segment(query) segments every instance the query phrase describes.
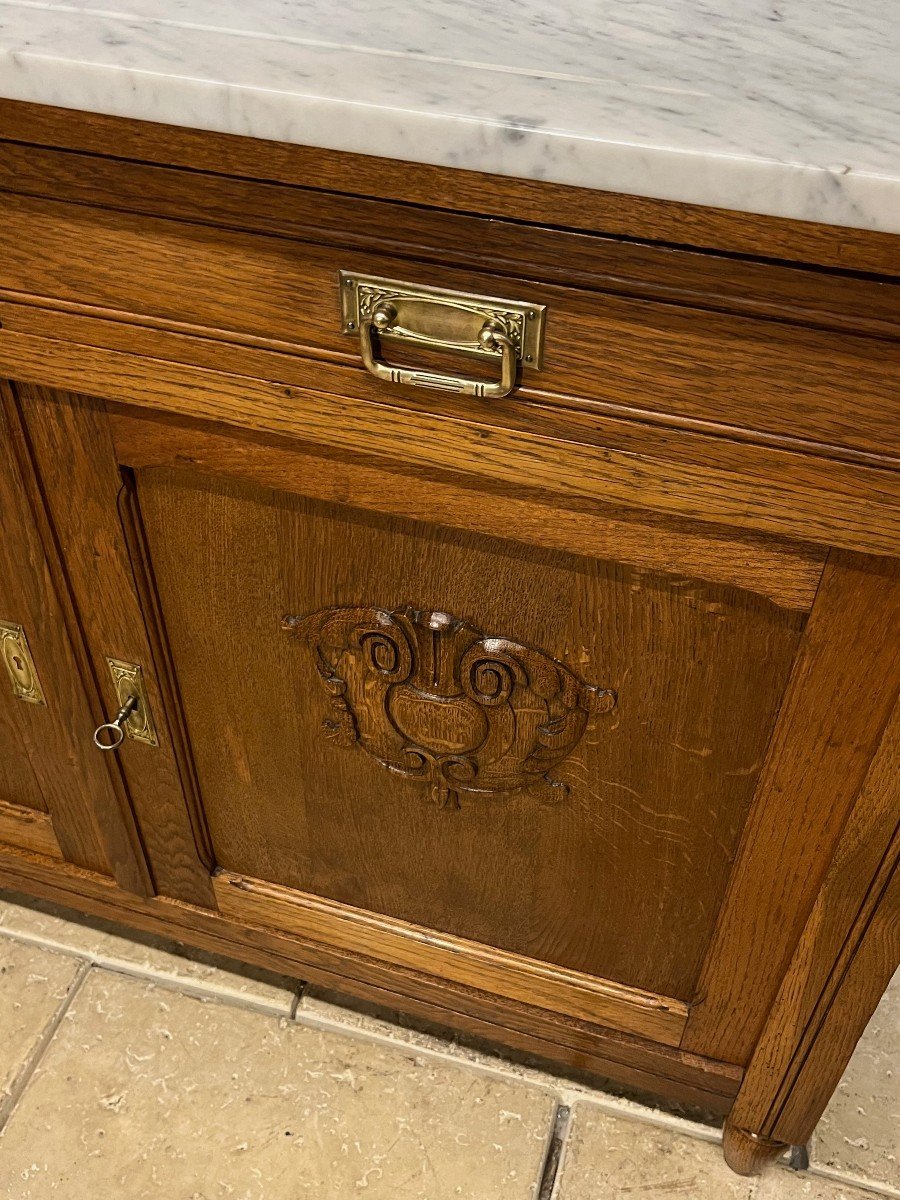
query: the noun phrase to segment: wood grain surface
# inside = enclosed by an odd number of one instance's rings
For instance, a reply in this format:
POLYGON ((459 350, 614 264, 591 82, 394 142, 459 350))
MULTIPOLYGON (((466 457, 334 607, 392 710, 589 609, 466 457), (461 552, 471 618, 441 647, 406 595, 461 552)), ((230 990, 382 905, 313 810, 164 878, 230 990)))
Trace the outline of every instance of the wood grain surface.
MULTIPOLYGON (((361 370, 358 344, 341 333, 337 310, 337 274, 340 269, 484 295, 506 296, 548 306, 544 371, 523 373, 521 399, 540 395, 546 403, 578 404, 588 411, 596 404, 647 413, 658 412, 713 427, 726 426, 866 454, 900 465, 900 428, 895 401, 900 378, 898 324, 884 339, 856 333, 846 327, 814 329, 796 313, 788 323, 710 310, 726 303, 710 282, 707 308, 622 295, 543 280, 522 236, 517 235, 521 263, 508 258, 505 272, 454 266, 453 245, 418 261, 407 246, 401 258, 392 239, 381 252, 377 238, 369 233, 365 246, 347 248, 344 231, 317 231, 307 240, 255 235, 224 228, 6 193, 0 237, 0 286, 7 291, 106 309, 175 327, 188 324, 237 341, 252 339, 291 347, 293 354, 333 355, 361 370), (850 379, 855 403, 844 403, 850 379)), ((460 370, 458 356, 417 355, 385 349, 401 362, 460 370)), ((888 320, 899 289, 888 283, 871 286, 882 300, 882 320, 888 320)), ((464 240, 470 262, 484 243, 484 231, 474 230, 464 240)), ((573 247, 556 251, 563 265, 581 254, 573 247)), ((441 393, 431 393, 430 404, 443 408, 441 393)), ((381 383, 380 394, 387 396, 398 389, 381 383)))
POLYGON ((698 1052, 713 1042, 720 1057, 740 1063, 748 1061, 838 846, 842 830, 863 785, 900 687, 900 562, 834 553, 829 560, 781 709, 723 909, 699 985, 699 998, 686 1028, 683 1046, 698 1052))
POLYGON ((214 879, 219 912, 237 922, 273 929, 330 946, 366 955, 379 961, 412 967, 493 994, 526 1002, 554 1012, 644 1036, 664 1045, 677 1046, 687 1015, 686 1005, 676 1000, 561 969, 477 943, 440 935, 436 932, 256 880, 219 871, 214 879))
MULTIPOLYGON (((0 842, 10 846, 35 852, 53 858, 63 858, 62 852, 49 814, 34 808, 0 799, 0 842)), ((3 744, 7 749, 12 749, 12 741, 3 744)))
POLYGON ((107 656, 142 666, 160 744, 155 747, 128 740, 114 758, 122 769, 152 867, 156 886, 170 895, 201 902, 212 900, 207 867, 201 863, 168 726, 168 719, 158 684, 117 507, 121 482, 103 407, 88 399, 23 386, 19 388, 34 458, 39 469, 60 551, 65 561, 73 602, 83 624, 108 720, 120 706, 109 676, 107 656))
POLYGON ((755 1130, 785 1144, 804 1144, 809 1138, 871 1016, 900 961, 900 825, 898 821, 898 781, 900 777, 900 707, 896 704, 844 828, 831 866, 811 912, 751 1060, 732 1118, 735 1127, 755 1130))
POLYGON ((900 547, 900 473, 683 432, 653 429, 628 421, 518 408, 500 413, 459 416, 407 407, 399 399, 372 401, 368 377, 336 366, 318 365, 319 391, 11 332, 0 329, 0 370, 62 390, 88 389, 94 395, 141 407, 220 422, 428 468, 450 469, 515 487, 530 484, 548 493, 641 509, 818 543, 890 556, 900 547))
MULTIPOLYGON (((50 702, 47 713, 0 696, 0 735, 18 751, 0 759, 0 881, 292 974, 641 1088, 727 1112, 727 1160, 747 1173, 809 1134, 898 956, 897 699, 900 686, 900 240, 893 237, 0 102, 0 373, 11 379, 0 404, 0 617, 26 623, 50 702), (357 343, 339 332, 339 269, 548 305, 545 372, 524 371, 513 395, 498 402, 387 385, 364 373, 357 343), (105 657, 142 663, 161 740, 156 749, 129 742, 111 763, 85 754, 84 729, 114 708, 105 657), (483 643, 480 674, 466 675, 467 651, 483 643)), ((390 348, 390 361, 456 371, 459 358, 390 348)))
POLYGON ((24 806, 23 819, 36 807, 47 810, 52 827, 32 822, 26 831, 46 846, 56 842, 60 853, 74 864, 102 873, 113 872, 121 884, 145 893, 149 885, 143 853, 127 797, 122 793, 116 764, 105 762, 92 743, 93 731, 101 719, 89 674, 85 672, 84 649, 53 541, 22 435, 21 416, 12 388, 0 381, 0 607, 4 618, 24 626, 46 701, 41 705, 26 704, 14 697, 5 670, 0 681, 0 710, 10 738, 0 754, 5 764, 20 764, 12 776, 26 774, 26 791, 2 789, 0 800, 24 806))
POLYGON ((825 562, 825 551, 795 542, 655 515, 643 511, 547 496, 530 487, 492 486, 488 479, 475 480, 445 469, 415 469, 405 464, 384 464, 369 456, 349 455, 249 431, 113 406, 110 417, 119 462, 132 468, 189 465, 197 471, 257 482, 263 486, 347 506, 490 535, 501 526, 507 539, 625 563, 665 573, 686 575, 758 593, 784 608, 810 610, 825 562))
MULTIPOLYGON (((227 870, 653 992, 690 1001, 802 629, 803 616, 745 592, 583 556, 575 556, 503 539, 501 527, 488 537, 320 502, 195 470, 183 462, 177 468, 136 471, 136 493, 193 749, 216 863, 227 870), (359 604, 444 612, 468 622, 491 639, 508 639, 562 665, 586 684, 618 693, 616 709, 591 716, 585 733, 550 774, 569 789, 555 800, 536 788, 486 796, 460 794, 456 812, 438 807, 419 781, 385 769, 378 758, 322 734, 333 712, 313 656, 282 629, 283 618, 359 604)), ((445 716, 434 729, 448 753, 465 753, 484 719, 447 691, 445 716)), ((410 731, 427 719, 424 700, 407 694, 401 726, 410 731)), ((372 732, 382 710, 357 711, 359 727, 372 732)), ((554 739, 565 742, 561 710, 553 710, 554 739)))
POLYGON ((483 214, 551 226, 563 226, 622 237, 864 271, 900 275, 900 252, 894 235, 770 217, 478 173, 192 130, 0 99, 0 138, 29 144, 63 147, 121 159, 180 166, 207 173, 303 185, 319 191, 392 199, 438 209, 483 214))

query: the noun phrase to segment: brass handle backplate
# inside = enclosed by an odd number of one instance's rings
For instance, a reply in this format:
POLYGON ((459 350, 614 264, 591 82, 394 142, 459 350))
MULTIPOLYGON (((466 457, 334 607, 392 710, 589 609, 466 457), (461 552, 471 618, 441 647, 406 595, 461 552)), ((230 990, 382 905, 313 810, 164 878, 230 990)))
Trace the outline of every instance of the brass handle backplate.
POLYGON ((541 370, 546 306, 506 300, 340 272, 342 332, 359 336, 362 363, 372 375, 387 382, 454 392, 482 398, 503 398, 515 388, 519 363, 526 369, 541 370), (379 357, 380 339, 410 342, 421 347, 462 353, 500 362, 500 381, 490 383, 472 376, 448 374, 388 364, 379 357))

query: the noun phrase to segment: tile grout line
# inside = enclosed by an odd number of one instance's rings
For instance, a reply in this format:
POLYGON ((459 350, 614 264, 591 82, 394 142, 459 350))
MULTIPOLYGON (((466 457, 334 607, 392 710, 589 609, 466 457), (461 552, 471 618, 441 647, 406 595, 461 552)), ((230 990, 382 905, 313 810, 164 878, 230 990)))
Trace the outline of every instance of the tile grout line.
POLYGON ((211 999, 260 1013, 291 1020, 301 1000, 303 984, 292 992, 290 1003, 280 1007, 253 997, 209 987, 188 977, 165 973, 126 960, 98 955, 77 947, 73 947, 50 936, 9 929, 0 924, 0 935, 18 943, 30 945, 78 959, 92 967, 133 978, 146 980, 169 990, 178 990, 199 999, 211 999))
POLYGON ((10 1087, 7 1095, 0 1103, 0 1135, 1 1135, 45 1054, 53 1037, 66 1015, 92 969, 92 964, 81 958, 76 973, 68 990, 53 1015, 47 1023, 24 1061, 10 1087))
POLYGON ((96 969, 133 979, 145 981, 169 992, 178 992, 203 1002, 210 1001, 253 1012, 259 1015, 288 1021, 290 1006, 277 1007, 257 998, 210 988, 189 979, 146 970, 125 961, 85 958, 96 969))
POLYGON ((198 985, 181 976, 159 974, 123 960, 106 958, 67 944, 50 936, 12 929, 0 924, 0 935, 21 943, 32 945, 77 958, 89 966, 134 978, 145 979, 169 990, 180 991, 199 999, 209 999, 323 1031, 390 1046, 413 1055, 421 1054, 495 1078, 512 1079, 529 1086, 539 1087, 556 1095, 558 1103, 569 1109, 579 1100, 588 1101, 617 1117, 635 1120, 712 1142, 720 1141, 720 1131, 664 1112, 647 1109, 638 1111, 616 1098, 527 1066, 513 1070, 500 1056, 494 1062, 486 1056, 472 1060, 440 1046, 418 1046, 381 1031, 345 1024, 338 1020, 306 1011, 301 1004, 308 984, 302 981, 294 992, 289 1009, 281 1009, 232 993, 225 993, 198 985))
POLYGON ((571 1124, 571 1107, 558 1102, 554 1115, 535 1200, 552 1200, 556 1194, 557 1184, 565 1146, 571 1124))
POLYGON ((300 981, 295 989, 290 1009, 289 1018, 292 1022, 297 1022, 298 1014, 302 1005, 304 996, 308 986, 306 982, 300 981))
POLYGON ((515 1081, 529 1086, 542 1088, 562 1101, 562 1089, 559 1082, 552 1077, 542 1078, 521 1074, 504 1066, 502 1059, 497 1062, 471 1060, 439 1046, 423 1046, 395 1038, 389 1034, 344 1024, 335 1019, 307 1012, 300 1007, 294 1020, 298 1025, 361 1040, 370 1041, 389 1046, 412 1056, 425 1056, 481 1074, 515 1081))
POLYGON ((336 1019, 309 1012, 303 1008, 303 1000, 308 984, 302 980, 293 992, 290 1005, 282 1009, 252 998, 203 986, 183 976, 159 973, 124 960, 104 957, 65 943, 49 935, 12 929, 0 924, 0 936, 79 959, 89 966, 134 978, 145 979, 169 990, 176 990, 200 999, 210 999, 324 1031, 395 1047, 414 1055, 422 1054, 493 1076, 516 1080, 528 1085, 540 1087, 557 1095, 561 1104, 569 1108, 578 1100, 586 1100, 615 1115, 665 1127, 710 1141, 720 1141, 720 1131, 683 1118, 649 1109, 636 1111, 616 1098, 528 1066, 514 1068, 498 1055, 495 1061, 486 1055, 474 1060, 455 1053, 439 1045, 418 1046, 384 1032, 346 1024, 336 1019))
MULTIPOLYGON (((572 1123, 572 1110, 577 1101, 586 1102, 617 1118, 636 1121, 708 1143, 721 1144, 721 1131, 664 1111, 635 1108, 615 1097, 525 1066, 513 1071, 500 1057, 495 1063, 488 1058, 468 1059, 440 1046, 418 1046, 383 1032, 344 1024, 338 1020, 304 1011, 302 1003, 308 984, 302 980, 294 990, 289 1007, 281 1009, 252 998, 204 987, 183 976, 159 974, 123 960, 105 959, 47 936, 10 929, 0 924, 0 935, 18 943, 32 945, 75 958, 81 965, 70 989, 39 1038, 12 1085, 8 1097, 0 1102, 0 1134, 15 1109, 55 1032, 92 969, 149 981, 169 991, 178 991, 200 1000, 212 1000, 314 1029, 389 1046, 414 1056, 422 1055, 481 1074, 542 1088, 556 1097, 556 1111, 535 1200, 556 1200, 555 1189, 572 1123), (551 1166, 555 1138, 560 1137, 555 1163, 551 1166), (545 1182, 549 1171, 551 1190, 546 1189, 545 1182), (564 1123, 559 1130, 560 1114, 564 1114, 564 1123)), ((900 1200, 900 1191, 888 1185, 855 1177, 812 1162, 802 1176, 823 1178, 860 1191, 860 1200, 869 1196, 900 1200)), ((760 1181, 754 1178, 748 1200, 756 1196, 760 1181)), ((788 1170, 779 1163, 773 1170, 788 1170)))
POLYGON ((804 1174, 825 1179, 860 1191, 861 1197, 885 1197, 889 1200, 900 1200, 900 1190, 885 1182, 867 1180, 861 1177, 829 1167, 811 1162, 809 1169, 804 1174))

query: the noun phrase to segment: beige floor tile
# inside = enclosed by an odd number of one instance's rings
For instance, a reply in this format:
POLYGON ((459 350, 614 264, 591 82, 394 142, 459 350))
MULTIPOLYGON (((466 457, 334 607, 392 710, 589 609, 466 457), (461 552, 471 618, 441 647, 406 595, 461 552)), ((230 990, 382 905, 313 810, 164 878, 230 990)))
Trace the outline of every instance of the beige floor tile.
POLYGON ((0 936, 0 1119, 4 1115, 12 1092, 82 969, 79 960, 0 936))
POLYGON ((876 1184, 886 1184, 900 1192, 900 976, 898 972, 885 995, 858 1045, 846 1072, 815 1133, 812 1149, 813 1162, 876 1184))
POLYGON ((753 1200, 877 1200, 876 1194, 849 1184, 837 1182, 804 1173, 798 1173, 782 1169, 773 1169, 765 1174, 758 1182, 756 1191, 753 1196, 753 1200))
POLYGON ((135 979, 94 970, 83 985, 0 1139, 0 1195, 4 1185, 20 1200, 85 1197, 95 1200, 159 1200, 351 1200, 532 1200, 555 1106, 550 1092, 375 1042, 314 1029, 237 1007, 193 998, 135 979))
POLYGON ((180 952, 176 943, 128 931, 110 922, 95 918, 76 919, 76 915, 44 902, 0 892, 0 933, 7 932, 13 936, 84 957, 100 966, 153 976, 199 994, 213 994, 228 999, 242 1001, 264 1010, 290 1015, 294 1007, 298 981, 228 961, 192 948, 180 952))
POLYGON ((751 1200, 752 1181, 737 1176, 725 1165, 719 1144, 699 1140, 669 1129, 613 1116, 585 1102, 575 1107, 554 1200, 751 1200))

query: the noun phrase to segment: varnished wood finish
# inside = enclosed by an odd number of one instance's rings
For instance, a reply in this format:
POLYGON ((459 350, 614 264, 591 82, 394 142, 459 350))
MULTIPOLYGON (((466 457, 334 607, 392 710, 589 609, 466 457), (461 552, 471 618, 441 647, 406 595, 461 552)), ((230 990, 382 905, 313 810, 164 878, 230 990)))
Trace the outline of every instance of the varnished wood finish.
POLYGON ((238 923, 280 930, 308 940, 431 973, 440 978, 474 987, 487 993, 530 1003, 557 1013, 639 1035, 665 1045, 678 1046, 687 1015, 687 1007, 678 1001, 525 959, 489 947, 386 918, 259 881, 219 871, 214 880, 220 913, 238 923))
POLYGON ((848 332, 897 336, 899 292, 887 279, 811 271, 805 267, 696 252, 544 226, 529 226, 526 243, 519 221, 503 221, 424 207, 223 176, 57 151, 0 141, 0 190, 188 222, 331 245, 348 252, 370 252, 375 245, 385 253, 422 263, 447 262, 501 278, 528 273, 528 277, 622 296, 848 332))
POLYGON ((451 613, 403 606, 395 609, 338 605, 302 616, 286 615, 281 627, 305 647, 330 701, 322 735, 351 751, 358 747, 391 772, 422 783, 434 804, 459 809, 462 796, 475 799, 529 794, 550 804, 567 799, 571 788, 552 774, 577 748, 593 718, 616 707, 616 692, 584 680, 564 663, 543 650, 497 634, 491 635, 451 613))
POLYGON ((736 1125, 731 1116, 725 1122, 723 1134, 723 1151, 727 1163, 737 1174, 750 1176, 760 1174, 768 1165, 776 1160, 788 1150, 788 1145, 744 1129, 736 1125))
POLYGON ((3 827, 15 844, 46 852, 54 849, 72 863, 102 873, 112 873, 123 886, 145 893, 150 887, 143 851, 126 796, 117 787, 116 764, 104 763, 92 743, 92 732, 100 720, 90 678, 84 668, 84 650, 60 565, 22 435, 19 410, 11 389, 0 380, 0 614, 24 626, 44 692, 45 704, 25 704, 14 697, 5 676, 0 682, 0 727, 10 731, 0 750, 0 780, 7 784, 17 762, 27 785, 0 791, 0 801, 8 802, 3 827), (31 820, 35 807, 48 813, 47 821, 31 820), (16 822, 10 806, 22 806, 16 822))
POLYGON ((838 844, 830 870, 817 897, 749 1065, 744 1087, 733 1112, 733 1121, 785 1143, 802 1144, 808 1140, 843 1071, 857 1041, 900 960, 900 832, 897 797, 900 774, 900 707, 897 703, 876 751, 838 844))
POLYGON ((119 461, 133 468, 190 466, 196 471, 255 482, 270 489, 304 494, 310 498, 412 519, 426 514, 435 524, 489 535, 502 527, 505 537, 531 545, 624 562, 648 570, 703 579, 766 596, 779 606, 806 612, 811 608, 824 566, 824 552, 802 544, 653 515, 556 497, 526 486, 501 488, 445 470, 414 470, 407 464, 387 467, 368 456, 338 454, 284 439, 186 419, 164 418, 138 410, 113 407, 111 425, 119 461))
MULTIPOLYGON (((395 230, 380 254, 378 233, 366 230, 366 249, 345 246, 349 212, 335 218, 337 228, 311 230, 307 240, 266 237, 84 205, 6 194, 0 238, 0 286, 4 291, 112 310, 140 321, 150 317, 169 329, 191 325, 235 342, 260 341, 342 361, 361 370, 357 344, 341 334, 336 314, 336 276, 340 269, 484 294, 501 294, 548 305, 545 372, 525 375, 513 401, 467 404, 489 414, 533 401, 590 411, 596 404, 652 415, 654 410, 673 418, 808 442, 833 455, 845 451, 900 464, 900 429, 893 400, 900 382, 900 350, 896 345, 900 288, 888 283, 869 285, 882 300, 884 339, 851 333, 838 314, 831 314, 830 329, 813 329, 818 313, 788 308, 787 322, 698 310, 692 303, 720 309, 730 304, 707 281, 708 292, 660 304, 651 293, 635 299, 605 291, 603 276, 580 290, 542 281, 540 264, 520 236, 522 264, 506 259, 504 275, 455 265, 481 260, 495 233, 478 227, 458 233, 461 252, 445 240, 419 258, 397 255, 395 230), (850 378, 858 398, 851 407, 841 402, 850 378), (54 265, 65 256, 68 270, 61 276, 54 265), (37 242, 45 248, 38 258, 29 249, 37 242), (131 264, 128 273, 116 268, 123 258, 131 264), (832 337, 835 324, 842 330, 839 343, 832 337)), ((576 245, 554 247, 553 262, 585 261, 576 245)), ((443 411, 445 398, 433 392, 428 403, 443 411)))
MULTIPOLYGON (((240 957, 723 1113, 727 1161, 749 1173, 810 1132, 897 958, 896 805, 900 603, 900 262, 896 238, 0 103, 0 372, 17 381, 3 403, 10 434, 1 550, 30 564, 15 600, 0 570, 0 606, 25 609, 49 677, 64 673, 54 755, 89 712, 112 710, 106 655, 142 663, 161 739, 158 749, 127 743, 111 764, 85 759, 84 805, 52 783, 53 756, 21 732, 36 717, 0 703, 0 735, 21 747, 0 769, 0 878, 26 890, 240 957), (338 332, 338 268, 548 304, 547 365, 500 402, 387 386, 364 373, 354 341, 338 332)), ((421 364, 455 370, 457 360, 423 354, 421 364)))
POLYGON ((122 482, 115 465, 105 414, 93 401, 22 386, 20 390, 33 456, 41 475, 54 529, 67 565, 72 596, 91 647, 94 673, 103 696, 105 717, 109 720, 118 707, 105 658, 110 657, 142 665, 161 745, 153 747, 128 740, 115 759, 120 763, 153 867, 156 886, 170 895, 199 903, 211 901, 207 866, 203 865, 185 804, 177 761, 173 753, 162 696, 155 680, 154 663, 140 610, 117 505, 122 482))
MULTIPOLYGON (((10 803, 6 800, 0 798, 0 844, 4 844, 54 858, 63 858, 62 852, 49 814, 23 805, 10 803)), ((4 757, 11 756, 12 742, 4 742, 4 757)))
POLYGON ((551 226, 563 226, 625 237, 866 271, 900 274, 900 254, 895 236, 868 231, 803 222, 518 179, 217 134, 5 100, 0 100, 0 137, 28 144, 58 147, 245 178, 304 185, 328 191, 398 200, 444 210, 481 213, 551 226))
POLYGON ((625 1084, 720 1112, 728 1110, 740 1083, 741 1070, 641 1038, 498 997, 396 965, 387 968, 370 957, 332 949, 277 932, 236 924, 217 913, 160 898, 143 900, 108 885, 102 878, 58 866, 36 855, 13 854, 0 848, 0 882, 94 915, 104 916, 215 952, 245 960, 292 977, 341 988, 346 993, 390 1007, 401 1008, 461 1031, 483 1036, 544 1057, 613 1078, 625 1084))
MULTIPOLYGON (((178 468, 137 470, 134 482, 199 774, 215 860, 226 869, 661 994, 689 1000, 721 900, 755 781, 801 632, 803 617, 750 594, 490 537, 438 529, 426 520, 408 521, 316 502, 294 495, 191 470, 184 462, 178 468), (364 600, 388 611, 407 606, 459 616, 483 632, 535 648, 589 684, 617 692, 616 709, 592 715, 585 734, 551 773, 569 789, 557 801, 534 790, 484 796, 459 792, 460 811, 436 807, 420 782, 389 771, 369 753, 338 745, 321 730, 335 715, 312 654, 282 631, 282 619, 364 600), (645 862, 666 862, 665 871, 643 872, 645 862)), ((424 705, 408 695, 404 729, 425 719, 424 705)), ((450 755, 467 747, 454 735, 449 708, 442 734, 450 755)), ((356 720, 372 731, 380 713, 357 711, 356 720)), ((514 720, 505 703, 499 717, 514 720)))
POLYGON ((558 415, 543 409, 497 413, 438 414, 383 394, 370 400, 377 382, 341 367, 317 363, 315 390, 13 332, 0 329, 0 370, 65 391, 82 387, 101 397, 173 414, 200 417, 394 462, 401 445, 404 462, 423 469, 451 469, 512 487, 536 486, 547 494, 649 510, 680 518, 697 518, 731 529, 734 523, 753 531, 878 554, 892 554, 900 543, 900 473, 684 432, 649 430, 631 421, 558 415))
POLYGON ((700 1053, 713 1042, 722 1058, 745 1064, 753 1050, 849 814, 863 784, 900 686, 900 564, 897 560, 865 559, 834 553, 828 563, 781 710, 716 933, 699 986, 699 1002, 693 1009, 682 1044, 700 1053))

